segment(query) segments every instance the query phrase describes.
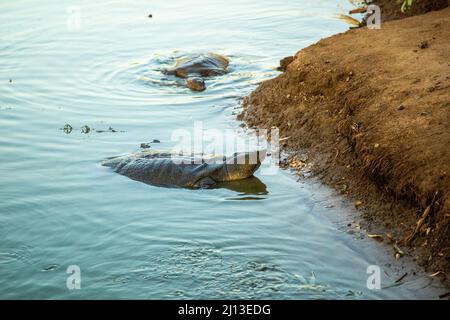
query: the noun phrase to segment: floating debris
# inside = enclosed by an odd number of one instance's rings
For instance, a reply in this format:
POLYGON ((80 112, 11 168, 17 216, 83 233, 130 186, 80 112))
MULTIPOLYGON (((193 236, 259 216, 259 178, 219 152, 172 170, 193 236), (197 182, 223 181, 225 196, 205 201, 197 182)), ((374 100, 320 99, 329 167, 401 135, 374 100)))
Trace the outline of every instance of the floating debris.
POLYGON ((401 258, 404 254, 405 255, 404 251, 400 249, 398 245, 397 244, 396 242, 393 246, 396 253, 395 252, 395 257, 397 260, 401 258))
POLYGON ((122 130, 120 131, 119 131, 115 129, 110 126, 107 130, 94 130, 98 133, 113 132, 111 133, 122 132, 126 132, 122 130))
POLYGON ((358 28, 362 26, 362 22, 348 15, 347 15, 340 14, 336 16, 336 18, 345 22, 346 23, 351 25, 350 29, 351 28, 358 28))
POLYGON ((142 143, 141 142, 140 147, 144 149, 151 148, 151 144, 154 143, 160 143, 160 140, 156 139, 151 140, 153 141, 147 143, 147 142, 142 143))
POLYGON ((367 234, 368 237, 379 241, 383 241, 384 239, 383 235, 381 234, 367 234))
POLYGON ((445 274, 444 275, 446 274, 442 271, 438 271, 430 275, 430 277, 435 277, 441 274, 445 274))
POLYGON ((42 269, 42 271, 47 272, 54 271, 58 269, 59 267, 59 265, 55 264, 51 264, 46 267, 42 269))
POLYGON ((87 125, 85 125, 81 128, 82 132, 82 133, 87 134, 91 131, 91 128, 87 125))
MULTIPOLYGON (((115 129, 110 126, 107 130, 97 130, 93 128, 88 125, 85 125, 80 128, 82 134, 87 134, 91 132, 101 133, 110 132, 114 133, 119 132, 126 132, 124 131, 120 131, 115 129)), ((73 133, 74 127, 71 127, 73 126, 69 124, 65 124, 63 128, 59 128, 67 134, 73 133)))
POLYGON ((393 237, 391 233, 386 233, 386 238, 387 238, 389 243, 393 243, 395 242, 393 237))
POLYGON ((70 124, 65 124, 63 128, 62 129, 66 134, 70 134, 72 132, 73 128, 70 124))
POLYGON ((399 278, 394 282, 397 283, 398 283, 402 281, 408 274, 407 272, 404 274, 399 278))

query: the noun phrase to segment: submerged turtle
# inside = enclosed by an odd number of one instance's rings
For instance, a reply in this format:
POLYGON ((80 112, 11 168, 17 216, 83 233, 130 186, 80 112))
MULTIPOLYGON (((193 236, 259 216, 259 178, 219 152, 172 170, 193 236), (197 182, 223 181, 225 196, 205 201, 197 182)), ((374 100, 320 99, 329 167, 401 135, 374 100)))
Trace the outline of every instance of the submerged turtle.
POLYGON ((202 54, 180 59, 173 68, 161 70, 164 74, 171 75, 186 79, 186 86, 192 90, 197 91, 202 91, 206 89, 205 81, 201 78, 222 75, 228 72, 229 61, 226 57, 213 53, 206 54, 202 54))
POLYGON ((161 152, 153 151, 142 151, 128 155, 109 158, 102 162, 103 166, 111 167, 116 172, 132 179, 154 185, 167 186, 174 186, 190 188, 210 188, 221 182, 231 181, 245 179, 251 177, 259 167, 265 156, 265 151, 261 151, 237 153, 230 157, 217 156, 215 157, 193 156, 184 156, 161 152))

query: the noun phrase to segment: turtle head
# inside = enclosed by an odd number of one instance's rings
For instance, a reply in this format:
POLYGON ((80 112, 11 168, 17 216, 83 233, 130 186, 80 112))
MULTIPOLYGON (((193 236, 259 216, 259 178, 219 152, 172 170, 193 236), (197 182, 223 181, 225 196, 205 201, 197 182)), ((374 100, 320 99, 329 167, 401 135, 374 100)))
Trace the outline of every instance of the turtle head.
POLYGON ((265 149, 260 151, 247 152, 237 153, 233 154, 233 156, 225 158, 223 170, 217 172, 217 176, 212 178, 215 180, 218 181, 230 181, 244 179, 251 177, 258 168, 260 167, 261 163, 264 160, 266 153, 265 149))
POLYGON ((190 78, 186 80, 186 86, 190 89, 194 91, 203 91, 207 88, 206 87, 204 80, 198 77, 193 77, 195 78, 190 78))

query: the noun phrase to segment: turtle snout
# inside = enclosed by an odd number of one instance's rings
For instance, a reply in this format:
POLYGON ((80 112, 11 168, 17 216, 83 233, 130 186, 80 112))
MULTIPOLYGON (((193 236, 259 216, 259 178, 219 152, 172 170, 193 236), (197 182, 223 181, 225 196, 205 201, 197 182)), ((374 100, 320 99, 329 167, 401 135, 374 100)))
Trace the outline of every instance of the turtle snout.
POLYGON ((200 78, 190 78, 186 80, 186 86, 189 88, 194 91, 203 91, 207 88, 206 87, 204 80, 200 78))
POLYGON ((244 179, 252 176, 254 173, 260 166, 266 155, 266 150, 261 150, 257 151, 240 153, 236 153, 226 161, 227 174, 227 180, 235 180, 244 179))

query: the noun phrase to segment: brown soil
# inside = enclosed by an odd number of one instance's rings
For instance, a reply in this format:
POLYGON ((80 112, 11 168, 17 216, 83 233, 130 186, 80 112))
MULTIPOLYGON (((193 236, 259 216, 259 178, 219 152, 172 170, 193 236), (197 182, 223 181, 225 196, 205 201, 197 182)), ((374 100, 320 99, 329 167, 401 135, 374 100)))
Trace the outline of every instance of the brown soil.
POLYGON ((450 242, 449 238, 450 196, 450 8, 383 24, 381 30, 355 29, 323 40, 297 53, 285 72, 273 79, 263 82, 244 102, 244 111, 239 117, 249 125, 261 128, 279 127, 281 137, 288 137, 282 147, 291 154, 290 162, 296 168, 303 167, 307 152, 307 165, 315 175, 350 198, 363 213, 366 227, 373 233, 381 233, 397 242, 398 246, 414 257, 431 272, 442 271, 441 276, 450 271, 450 242), (418 223, 417 234, 413 233, 418 223))
POLYGON ((402 11, 398 9, 402 6, 395 0, 375 0, 374 2, 381 8, 382 16, 382 21, 386 21, 405 18, 406 17, 415 16, 415 15, 427 13, 431 11, 438 10, 445 8, 449 5, 449 0, 417 0, 409 10, 405 12, 400 12, 402 11))

